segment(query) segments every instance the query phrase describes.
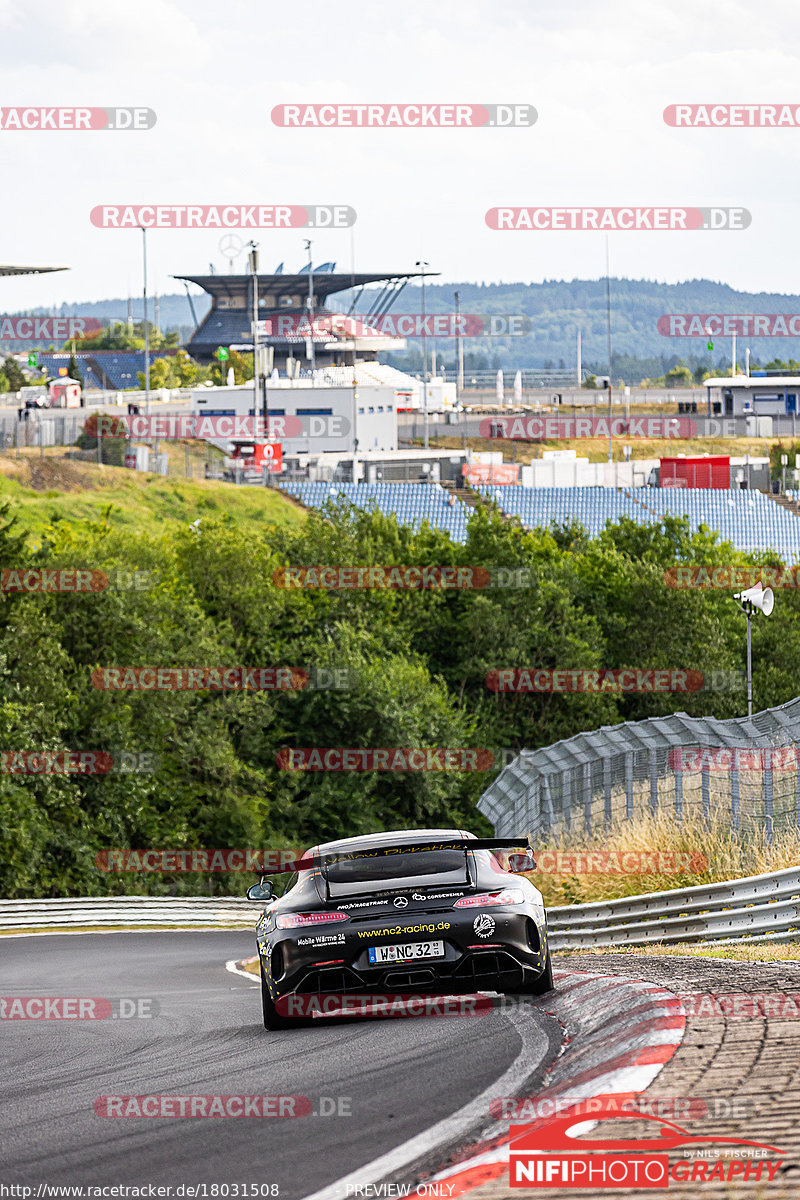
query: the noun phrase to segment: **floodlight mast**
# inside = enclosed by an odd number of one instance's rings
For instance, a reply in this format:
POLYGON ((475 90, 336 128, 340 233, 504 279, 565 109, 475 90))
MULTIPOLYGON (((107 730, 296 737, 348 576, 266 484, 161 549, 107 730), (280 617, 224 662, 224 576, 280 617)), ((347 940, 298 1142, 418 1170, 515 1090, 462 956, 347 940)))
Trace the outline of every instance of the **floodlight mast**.
MULTIPOLYGON (((252 329, 254 374, 253 381, 253 406, 254 428, 258 437, 259 389, 259 333, 258 329, 259 311, 258 284, 258 244, 254 241, 250 241, 249 264, 252 277, 252 329)), ((221 378, 221 383, 225 387, 225 380, 221 378)))
POLYGON ((741 610, 745 613, 747 624, 746 634, 747 674, 747 687, 748 717, 752 717, 753 708, 752 701, 752 657, 751 634, 751 619, 754 611, 761 611, 765 616, 769 616, 774 606, 774 594, 771 588, 764 589, 760 581, 755 586, 733 595, 740 603, 741 610))

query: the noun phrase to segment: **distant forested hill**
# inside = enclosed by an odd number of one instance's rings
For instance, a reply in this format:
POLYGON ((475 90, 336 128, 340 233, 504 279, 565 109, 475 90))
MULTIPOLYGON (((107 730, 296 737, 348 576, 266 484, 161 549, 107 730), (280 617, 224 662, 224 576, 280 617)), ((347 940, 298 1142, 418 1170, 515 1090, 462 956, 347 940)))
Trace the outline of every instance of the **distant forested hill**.
MULTIPOLYGON (((531 333, 517 338, 470 338, 465 344, 468 368, 573 367, 576 359, 576 333, 581 329, 583 366, 605 372, 607 365, 606 307, 605 279, 567 281, 547 280, 541 283, 431 283, 426 286, 425 305, 428 312, 453 312, 455 291, 459 292, 461 313, 526 315, 531 321, 531 333)), ((670 285, 653 280, 610 279, 612 348, 615 376, 636 383, 643 377, 660 375, 680 359, 692 365, 726 366, 730 363, 731 339, 718 337, 711 352, 706 349, 706 338, 668 338, 657 332, 658 317, 668 313, 800 313, 800 295, 740 292, 723 283, 700 279, 670 285)), ((772 359, 800 358, 800 338, 754 339, 739 339, 738 358, 743 363, 745 343, 750 345, 753 362, 763 364, 772 359)), ((159 297, 159 319, 162 330, 178 329, 185 341, 192 332, 191 314, 185 293, 159 297)), ((62 305, 59 312, 125 319, 128 300, 118 298, 62 305)), ((393 306, 396 313, 421 312, 421 289, 408 285, 393 306)), ((390 357, 399 365, 418 368, 421 362, 421 342, 410 341, 407 353, 390 357)), ((453 340, 436 340, 437 361, 453 364, 455 349, 453 340)), ((200 321, 210 305, 205 296, 192 297, 200 321)), ((376 292, 365 291, 358 302, 358 311, 367 311, 376 292)), ((353 296, 346 292, 332 299, 346 312, 353 296)), ((141 318, 141 298, 133 299, 134 319, 141 318)), ((428 340, 429 355, 434 344, 428 340)))
MULTIPOLYGON (((583 366, 607 368, 606 280, 575 280, 569 281, 550 280, 538 283, 426 285, 426 310, 431 311, 452 311, 454 289, 459 291, 461 312, 496 313, 523 313, 532 320, 531 334, 513 339, 470 339, 470 347, 489 356, 486 366, 571 366, 575 363, 577 330, 581 330, 583 366)), ((728 366, 731 354, 731 338, 715 337, 713 352, 706 350, 706 338, 669 338, 657 332, 658 317, 670 313, 800 313, 800 295, 739 292, 723 283, 700 279, 669 285, 652 280, 610 279, 612 353, 614 358, 614 374, 626 377, 626 382, 638 382, 643 375, 658 376, 680 359, 694 365, 728 366)), ((739 339, 738 360, 743 363, 745 344, 751 347, 753 361, 764 363, 774 358, 800 357, 800 338, 739 339)), ((418 311, 420 290, 409 286, 396 306, 404 311, 418 311)), ((443 348, 448 359, 451 343, 443 348)))

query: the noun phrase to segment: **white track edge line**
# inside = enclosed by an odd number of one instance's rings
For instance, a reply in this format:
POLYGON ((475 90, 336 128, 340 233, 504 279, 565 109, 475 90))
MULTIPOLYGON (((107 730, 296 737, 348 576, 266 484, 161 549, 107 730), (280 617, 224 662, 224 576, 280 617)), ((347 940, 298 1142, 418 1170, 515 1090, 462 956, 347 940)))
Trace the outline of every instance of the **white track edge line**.
MULTIPOLYGON (((303 1198, 303 1200, 341 1200, 346 1194, 348 1185, 363 1187, 405 1167, 423 1155, 435 1150, 442 1144, 465 1132, 486 1114, 486 1101, 483 1095, 474 1099, 450 1116, 443 1119, 423 1133, 416 1135, 399 1146, 316 1192, 303 1198)), ((528 1022, 520 1019, 520 1010, 507 1009, 503 1011, 509 1016, 521 1037, 522 1045, 519 1053, 509 1068, 493 1085, 510 1091, 521 1084, 531 1072, 528 1044, 530 1037, 528 1022)))
POLYGON ((243 960, 228 960, 225 964, 226 970, 237 975, 247 978, 254 986, 258 986, 258 977, 251 972, 248 972, 238 967, 238 962, 243 960))

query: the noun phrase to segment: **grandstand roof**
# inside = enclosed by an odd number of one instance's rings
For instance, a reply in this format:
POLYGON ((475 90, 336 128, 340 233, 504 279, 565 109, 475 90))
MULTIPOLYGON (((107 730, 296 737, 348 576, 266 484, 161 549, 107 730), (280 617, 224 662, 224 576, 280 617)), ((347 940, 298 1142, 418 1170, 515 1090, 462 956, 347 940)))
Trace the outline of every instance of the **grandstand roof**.
MULTIPOLYGON (((377 282, 389 282, 439 274, 437 272, 399 272, 360 273, 352 272, 328 273, 315 273, 313 277, 314 294, 319 303, 331 294, 377 282)), ((177 279, 195 284, 215 297, 249 294, 252 278, 250 274, 241 273, 228 275, 172 276, 177 279)), ((308 292, 309 273, 293 274, 258 274, 258 286, 260 294, 266 291, 281 296, 308 292)))
POLYGON ((0 275, 5 276, 36 274, 43 273, 66 270, 71 268, 63 267, 40 267, 22 266, 0 265, 0 275))

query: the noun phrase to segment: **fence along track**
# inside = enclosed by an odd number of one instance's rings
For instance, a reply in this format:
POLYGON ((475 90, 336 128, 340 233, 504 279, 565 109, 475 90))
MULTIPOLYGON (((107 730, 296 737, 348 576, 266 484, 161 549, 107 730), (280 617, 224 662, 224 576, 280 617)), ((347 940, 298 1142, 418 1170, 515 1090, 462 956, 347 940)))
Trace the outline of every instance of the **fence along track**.
MULTIPOLYGON (((634 946, 699 942, 791 941, 800 939, 800 868, 792 868, 746 878, 607 901, 549 908, 550 947, 555 951, 619 945, 634 946)), ((253 929, 263 904, 236 898, 187 898, 117 897, 113 898, 20 900, 0 900, 0 930, 53 929, 76 927, 141 928, 153 927, 253 929)))
POLYGON ((263 903, 234 898, 113 897, 99 898, 25 900, 0 900, 0 930, 24 930, 28 928, 109 927, 144 928, 151 926, 253 929, 263 907, 263 903))

